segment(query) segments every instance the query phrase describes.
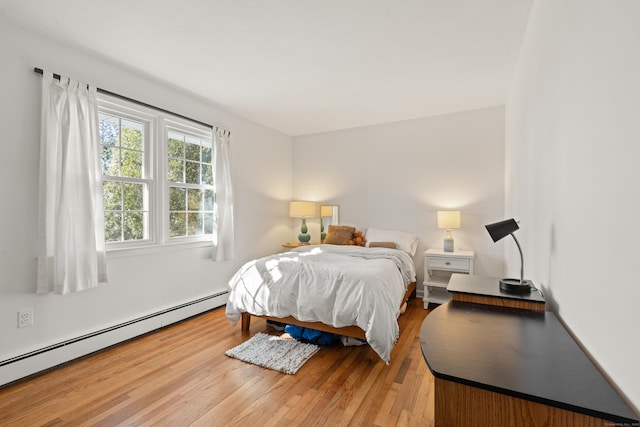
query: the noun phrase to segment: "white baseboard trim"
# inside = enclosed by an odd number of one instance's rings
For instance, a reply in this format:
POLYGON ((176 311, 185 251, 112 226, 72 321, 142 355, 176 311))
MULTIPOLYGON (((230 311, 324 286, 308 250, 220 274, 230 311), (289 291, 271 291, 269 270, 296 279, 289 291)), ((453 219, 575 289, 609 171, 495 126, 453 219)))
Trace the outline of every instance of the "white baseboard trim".
POLYGON ((227 291, 217 294, 208 296, 123 323, 87 334, 53 345, 18 356, 0 362, 0 387, 43 371, 141 335, 226 304, 228 297, 227 291))

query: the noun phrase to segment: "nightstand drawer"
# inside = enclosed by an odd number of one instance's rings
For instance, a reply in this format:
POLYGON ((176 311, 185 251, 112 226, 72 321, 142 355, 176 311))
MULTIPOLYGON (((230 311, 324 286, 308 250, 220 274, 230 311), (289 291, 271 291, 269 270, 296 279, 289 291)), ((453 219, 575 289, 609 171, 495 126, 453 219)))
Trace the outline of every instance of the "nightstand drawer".
POLYGON ((469 271, 470 267, 470 260, 466 258, 454 258, 450 257, 444 258, 429 256, 427 259, 428 268, 433 269, 454 270, 469 271))

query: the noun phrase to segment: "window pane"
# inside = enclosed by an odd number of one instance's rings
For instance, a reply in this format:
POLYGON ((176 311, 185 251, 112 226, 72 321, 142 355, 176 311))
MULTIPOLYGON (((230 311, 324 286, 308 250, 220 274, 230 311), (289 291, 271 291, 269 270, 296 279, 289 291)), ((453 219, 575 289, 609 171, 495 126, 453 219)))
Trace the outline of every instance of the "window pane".
POLYGON ((169 192, 169 211, 186 211, 186 189, 182 188, 174 187, 170 187, 169 192))
POLYGON ((133 122, 126 120, 122 120, 121 125, 121 146, 125 148, 142 151, 143 149, 143 127, 142 123, 133 122))
POLYGON ((99 116, 99 128, 100 140, 101 144, 105 144, 111 146, 116 146, 119 139, 119 118, 100 113, 99 116))
POLYGON ((213 183, 212 166, 207 164, 203 164, 201 165, 202 169, 202 184, 211 185, 213 185, 213 183))
POLYGON ((105 240, 108 242, 114 242, 121 241, 122 237, 122 214, 119 212, 105 212, 105 240))
POLYGON ((121 172, 122 176, 137 178, 142 178, 142 152, 128 150, 122 149, 122 166, 121 172))
POLYGON ((203 234, 203 221, 202 214, 198 213, 190 212, 188 215, 188 235, 199 235, 203 234))
POLYGON ((101 153, 101 157, 102 171, 103 175, 119 176, 119 149, 111 146, 107 144, 102 145, 101 153))
POLYGON ((140 240, 144 238, 144 214, 135 212, 136 213, 126 212, 124 215, 124 240, 140 240))
POLYGON ((194 162, 185 162, 185 179, 186 183, 196 184, 200 184, 200 163, 194 162))
POLYGON ((171 138, 171 133, 168 142, 168 156, 173 158, 184 159, 184 142, 178 139, 171 138))
POLYGON ((186 213, 182 212, 175 212, 170 214, 170 237, 175 237, 186 236, 186 213))
POLYGON ((214 217, 213 213, 205 213, 204 216, 204 233, 207 234, 212 234, 213 232, 214 221, 214 217))
POLYGON ((188 211, 197 211, 201 210, 202 202, 202 191, 198 189, 188 189, 188 211))
POLYGON ((203 146, 202 149, 202 162, 205 163, 210 163, 212 162, 212 158, 211 153, 212 155, 212 151, 210 147, 203 146))
POLYGON ((130 183, 124 183, 124 210, 144 210, 144 184, 130 183))
POLYGON ((184 162, 181 160, 176 160, 170 159, 168 162, 168 167, 167 178, 169 182, 181 183, 185 183, 184 176, 184 162))
POLYGON ((188 142, 185 146, 185 157, 187 160, 200 161, 200 146, 195 144, 189 143, 188 142))
POLYGON ((214 202, 214 192, 211 190, 205 190, 204 193, 204 210, 207 211, 211 211, 213 210, 214 202))
POLYGON ((108 211, 113 210, 122 210, 122 185, 120 182, 104 181, 103 184, 103 199, 104 209, 108 211))

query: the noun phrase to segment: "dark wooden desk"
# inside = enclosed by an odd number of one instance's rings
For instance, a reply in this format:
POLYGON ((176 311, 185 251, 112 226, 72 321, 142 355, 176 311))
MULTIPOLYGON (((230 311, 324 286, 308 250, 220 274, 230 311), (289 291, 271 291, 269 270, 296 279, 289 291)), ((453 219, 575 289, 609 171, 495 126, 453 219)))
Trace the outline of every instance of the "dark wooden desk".
POLYGON ((501 278, 474 275, 460 274, 452 274, 447 287, 447 291, 452 293, 452 301, 458 301, 501 306, 538 311, 545 311, 545 300, 540 291, 534 290, 529 293, 523 294, 518 294, 508 293, 500 289, 499 282, 501 278))
POLYGON ((427 316, 422 325, 420 336, 422 352, 428 366, 435 378, 435 426, 506 426, 638 426, 638 419, 551 312, 540 312, 452 301, 437 308, 427 316))

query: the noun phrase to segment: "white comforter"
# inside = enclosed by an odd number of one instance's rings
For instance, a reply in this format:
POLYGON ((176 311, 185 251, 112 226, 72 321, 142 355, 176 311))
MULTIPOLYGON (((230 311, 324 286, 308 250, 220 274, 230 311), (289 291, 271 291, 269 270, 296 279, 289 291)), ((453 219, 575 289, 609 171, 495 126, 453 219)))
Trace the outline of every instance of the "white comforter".
POLYGON ((246 263, 229 281, 230 293, 226 308, 226 315, 231 324, 235 325, 243 312, 280 317, 292 316, 302 321, 318 321, 336 327, 356 325, 364 330, 369 344, 387 364, 391 350, 399 335, 398 319, 401 302, 409 282, 415 281, 415 266, 409 255, 400 250, 383 248, 365 248, 354 246, 321 245, 297 248, 290 252, 273 255, 246 263))

